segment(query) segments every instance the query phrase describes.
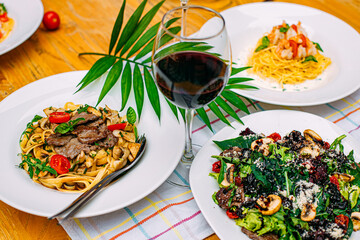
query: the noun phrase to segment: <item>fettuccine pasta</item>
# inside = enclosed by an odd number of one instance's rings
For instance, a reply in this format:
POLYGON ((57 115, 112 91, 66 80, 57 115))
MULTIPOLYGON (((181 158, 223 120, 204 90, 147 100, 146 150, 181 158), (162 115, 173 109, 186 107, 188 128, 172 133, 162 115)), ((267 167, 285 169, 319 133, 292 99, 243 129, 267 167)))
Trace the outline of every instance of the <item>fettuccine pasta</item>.
POLYGON ((113 110, 108 107, 97 109, 87 105, 76 105, 69 102, 62 108, 57 108, 51 107, 44 109, 46 117, 36 115, 32 121, 28 124, 26 129, 20 139, 20 144, 22 160, 19 166, 27 171, 32 180, 49 188, 55 189, 64 192, 84 192, 90 188, 110 173, 122 168, 130 162, 134 160, 140 148, 140 143, 136 143, 136 127, 128 121, 126 116, 120 117, 118 111, 113 110))

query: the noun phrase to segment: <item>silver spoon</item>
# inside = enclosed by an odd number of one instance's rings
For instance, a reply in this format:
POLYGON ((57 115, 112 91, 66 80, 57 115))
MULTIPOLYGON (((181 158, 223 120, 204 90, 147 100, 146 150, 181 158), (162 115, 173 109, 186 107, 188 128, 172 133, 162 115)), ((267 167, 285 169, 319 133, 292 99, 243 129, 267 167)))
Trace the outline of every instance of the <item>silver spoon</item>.
POLYGON ((141 144, 139 151, 137 155, 131 164, 110 174, 103 179, 95 185, 90 189, 82 194, 76 199, 66 208, 58 213, 48 218, 50 220, 60 216, 67 212, 69 212, 59 221, 59 225, 65 221, 69 218, 74 216, 76 212, 90 200, 95 196, 98 192, 109 184, 119 179, 120 176, 135 166, 142 156, 145 150, 146 140, 145 136, 143 136, 138 140, 141 144))

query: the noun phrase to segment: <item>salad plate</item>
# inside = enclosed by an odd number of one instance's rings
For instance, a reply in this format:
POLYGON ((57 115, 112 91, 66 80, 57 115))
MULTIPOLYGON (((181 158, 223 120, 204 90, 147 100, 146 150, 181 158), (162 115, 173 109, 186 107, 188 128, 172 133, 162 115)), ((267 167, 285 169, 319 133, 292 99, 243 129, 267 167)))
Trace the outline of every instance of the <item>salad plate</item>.
MULTIPOLYGON (((222 151, 213 141, 220 141, 237 137, 239 133, 248 127, 255 133, 269 135, 277 131, 282 137, 294 130, 302 132, 306 129, 311 129, 320 135, 324 141, 331 142, 344 133, 347 136, 341 141, 344 146, 344 153, 347 154, 354 149, 354 157, 357 162, 360 158, 360 146, 353 137, 330 121, 312 114, 303 112, 287 110, 270 110, 251 114, 242 118, 244 126, 237 122, 232 123, 233 128, 227 126, 216 134, 204 145, 196 156, 190 170, 190 185, 195 199, 204 217, 220 239, 226 240, 239 239, 249 239, 241 230, 241 227, 237 226, 234 220, 230 219, 224 210, 213 202, 212 195, 219 190, 219 184, 208 174, 212 172, 212 164, 216 161, 210 156, 215 155, 219 155, 222 151)), ((360 238, 360 232, 353 232, 351 239, 356 239, 360 238)))
MULTIPOLYGON (((51 76, 31 83, 18 90, 0 102, 0 117, 1 121, 0 132, 0 143, 2 151, 2 166, 0 170, 0 200, 22 211, 41 216, 49 217, 63 209, 79 196, 78 194, 60 192, 56 190, 50 189, 32 181, 26 171, 17 167, 21 163, 19 140, 21 134, 35 115, 45 116, 42 110, 50 106, 63 106, 67 102, 72 102, 76 104, 86 104, 95 106, 105 78, 91 84, 81 91, 75 94, 77 84, 85 75, 87 71, 75 71, 51 76)), ((145 101, 143 111, 137 126, 139 134, 145 134, 147 141, 147 147, 143 156, 139 163, 115 183, 106 188, 84 207, 78 213, 75 217, 91 217, 111 212, 125 207, 141 199, 159 187, 170 175, 176 167, 183 151, 185 139, 184 130, 184 124, 174 116, 165 101, 161 100, 162 117, 159 121, 149 102, 145 101)), ((112 109, 120 110, 121 104, 120 84, 116 84, 98 106, 104 107, 108 106, 112 109)), ((128 106, 135 106, 134 96, 130 95, 128 104, 120 115, 125 115, 128 106)))
POLYGON ((348 24, 334 16, 322 11, 309 7, 290 3, 270 2, 264 2, 262 3, 253 3, 241 5, 228 9, 222 12, 226 22, 232 47, 233 58, 234 66, 239 67, 247 66, 248 58, 254 50, 258 40, 271 31, 272 27, 281 24, 284 20, 290 24, 297 24, 299 20, 311 40, 319 43, 324 51, 322 54, 330 58, 332 62, 318 78, 313 80, 309 80, 295 89, 284 88, 271 86, 254 74, 249 74, 246 70, 240 73, 235 77, 249 77, 254 79, 254 81, 249 81, 248 84, 258 87, 258 90, 247 90, 235 89, 239 94, 252 99, 272 104, 291 106, 306 106, 317 105, 335 101, 349 95, 355 91, 360 87, 360 82, 356 79, 360 74, 360 70, 357 66, 360 54, 360 45, 356 44, 360 41, 360 34, 348 24))
POLYGON ((38 28, 43 18, 44 10, 41 0, 1 0, 0 2, 4 4, 7 9, 9 18, 14 19, 15 23, 14 27, 7 38, 2 42, 0 44, 0 55, 1 55, 15 48, 21 44, 29 38, 38 28))

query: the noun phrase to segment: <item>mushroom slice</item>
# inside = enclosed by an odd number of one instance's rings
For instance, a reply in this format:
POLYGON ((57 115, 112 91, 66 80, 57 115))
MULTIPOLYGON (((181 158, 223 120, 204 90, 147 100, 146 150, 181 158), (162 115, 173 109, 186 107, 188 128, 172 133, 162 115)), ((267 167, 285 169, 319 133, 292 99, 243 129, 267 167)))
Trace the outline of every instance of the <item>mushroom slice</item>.
POLYGON ((321 142, 322 140, 322 138, 314 131, 310 129, 305 129, 303 133, 305 138, 306 139, 310 141, 317 142, 321 142))
POLYGON ((305 141, 306 143, 304 147, 300 149, 300 154, 304 155, 308 155, 312 157, 312 158, 316 158, 320 153, 320 147, 315 142, 311 141, 305 141))
POLYGON ((225 187, 231 186, 229 185, 234 182, 234 168, 235 170, 234 164, 226 163, 227 167, 226 168, 226 172, 224 178, 224 180, 220 183, 225 187))
POLYGON ((308 222, 313 220, 316 216, 316 208, 313 204, 307 203, 306 203, 303 208, 301 214, 301 220, 308 222))
POLYGON ((334 175, 336 178, 341 180, 345 182, 350 182, 354 180, 355 178, 355 177, 349 174, 343 173, 334 173, 334 175))
POLYGON ((263 209, 260 209, 260 212, 264 215, 270 215, 274 214, 279 211, 280 208, 282 203, 281 197, 280 197, 276 195, 272 194, 267 197, 268 198, 262 197, 261 197, 255 202, 263 209))
POLYGON ((360 230, 360 212, 354 212, 351 214, 351 218, 353 225, 353 230, 356 231, 360 230))
POLYGON ((265 156, 269 155, 269 144, 275 143, 274 142, 274 140, 270 138, 261 138, 256 140, 251 143, 251 149, 257 151, 261 153, 265 156))

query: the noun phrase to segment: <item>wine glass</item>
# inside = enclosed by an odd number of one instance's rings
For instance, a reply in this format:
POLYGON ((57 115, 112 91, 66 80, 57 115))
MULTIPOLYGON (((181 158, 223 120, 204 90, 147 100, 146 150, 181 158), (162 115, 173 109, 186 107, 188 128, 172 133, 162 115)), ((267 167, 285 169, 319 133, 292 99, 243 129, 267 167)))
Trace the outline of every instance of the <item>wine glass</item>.
MULTIPOLYGON (((185 126, 186 136, 185 149, 179 166, 186 169, 184 173, 188 176, 190 166, 194 157, 194 152, 192 146, 191 131, 194 109, 200 108, 206 105, 215 99, 221 92, 227 83, 231 69, 231 55, 230 42, 227 33, 224 19, 219 13, 212 9, 206 7, 189 5, 175 8, 167 12, 164 16, 155 39, 152 58, 155 81, 159 89, 162 93, 170 102, 179 107, 185 109, 185 126)), ((169 182, 179 186, 188 186, 187 181, 183 179, 179 176, 178 181, 174 180, 169 182)))

